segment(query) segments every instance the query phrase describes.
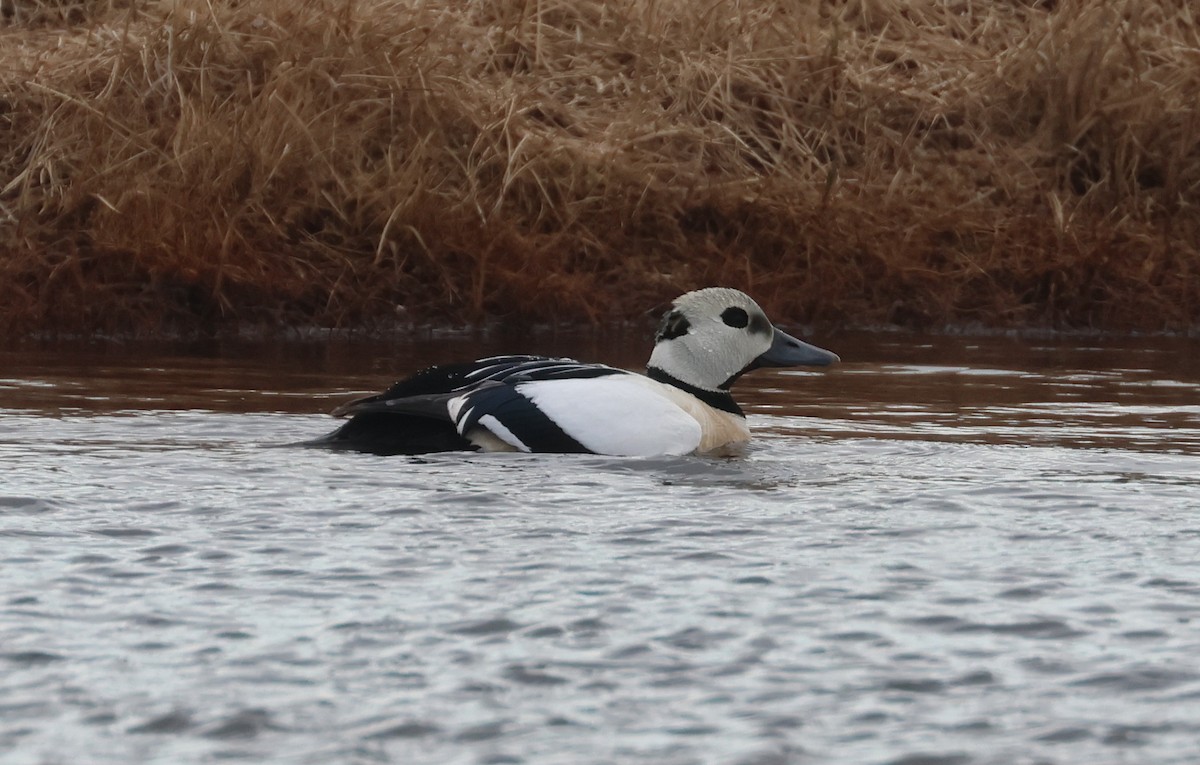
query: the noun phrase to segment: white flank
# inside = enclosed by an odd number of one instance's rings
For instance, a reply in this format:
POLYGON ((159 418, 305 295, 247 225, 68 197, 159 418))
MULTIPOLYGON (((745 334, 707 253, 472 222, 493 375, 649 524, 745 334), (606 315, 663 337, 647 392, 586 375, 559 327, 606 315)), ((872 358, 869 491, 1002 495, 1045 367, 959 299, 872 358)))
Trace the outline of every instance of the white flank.
POLYGON ((661 393, 641 381, 656 382, 634 375, 615 375, 595 378, 538 381, 518 384, 518 389, 565 432, 589 450, 599 454, 626 456, 679 455, 692 453, 700 446, 703 435, 700 422, 661 393))

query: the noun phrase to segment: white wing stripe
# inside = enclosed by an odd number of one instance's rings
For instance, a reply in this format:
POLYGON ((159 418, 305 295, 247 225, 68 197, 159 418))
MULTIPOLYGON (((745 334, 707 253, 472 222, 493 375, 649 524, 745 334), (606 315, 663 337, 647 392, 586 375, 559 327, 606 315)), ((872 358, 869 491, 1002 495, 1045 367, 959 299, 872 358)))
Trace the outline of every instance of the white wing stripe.
POLYGON ((506 427, 492 415, 484 415, 479 418, 479 424, 483 426, 503 441, 515 447, 521 451, 527 453, 532 451, 506 427))

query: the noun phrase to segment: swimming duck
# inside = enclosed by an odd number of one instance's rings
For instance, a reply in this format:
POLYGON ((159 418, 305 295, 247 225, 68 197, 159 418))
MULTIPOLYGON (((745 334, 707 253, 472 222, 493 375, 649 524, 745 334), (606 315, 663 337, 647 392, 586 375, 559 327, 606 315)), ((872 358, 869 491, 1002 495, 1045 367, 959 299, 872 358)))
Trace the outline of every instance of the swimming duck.
POLYGON ((730 394, 730 387, 743 373, 760 367, 832 364, 840 359, 836 354, 798 340, 772 325, 760 307, 748 295, 734 289, 715 287, 689 292, 676 299, 661 320, 645 374, 570 359, 525 355, 494 356, 469 362, 429 367, 399 382, 383 393, 351 401, 332 413, 352 418, 336 431, 309 444, 384 454, 415 454, 458 450, 581 453, 629 456, 679 455, 722 452, 749 440, 745 415, 730 394))

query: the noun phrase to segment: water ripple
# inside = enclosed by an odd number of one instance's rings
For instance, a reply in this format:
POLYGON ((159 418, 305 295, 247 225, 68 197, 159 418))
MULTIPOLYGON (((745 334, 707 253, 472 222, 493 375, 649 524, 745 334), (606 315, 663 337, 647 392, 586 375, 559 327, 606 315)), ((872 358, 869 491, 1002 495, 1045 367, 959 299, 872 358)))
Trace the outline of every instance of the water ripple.
MULTIPOLYGON (((90 373, 106 391, 38 372, 0 421, 0 751, 15 762, 165 762, 637 764, 849 762, 995 765, 1013 762, 1191 765, 1200 721, 1200 530, 1195 513, 1200 485, 1200 375, 1185 353, 1127 347, 1106 367, 1097 348, 1044 348, 1022 357, 1007 344, 977 344, 957 357, 908 341, 875 346, 875 360, 853 360, 828 375, 760 375, 743 396, 760 436, 741 459, 616 459, 586 456, 450 455, 390 459, 259 446, 301 440, 328 426, 324 418, 277 409, 313 398, 252 395, 273 385, 318 388, 307 362, 287 374, 253 365, 235 385, 231 367, 178 361, 197 386, 183 410, 139 409, 131 395, 169 401, 167 360, 147 380, 105 362, 90 373)), ((379 371, 366 370, 355 387, 375 388, 379 371)))

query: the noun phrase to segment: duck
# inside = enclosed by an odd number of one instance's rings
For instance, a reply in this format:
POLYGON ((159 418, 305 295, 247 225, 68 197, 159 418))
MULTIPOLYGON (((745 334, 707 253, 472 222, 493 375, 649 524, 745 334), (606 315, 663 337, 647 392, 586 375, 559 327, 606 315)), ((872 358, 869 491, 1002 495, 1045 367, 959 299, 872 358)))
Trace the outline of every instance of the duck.
POLYGON ((757 303, 742 291, 725 287, 710 287, 689 292, 675 299, 660 320, 645 374, 595 363, 538 355, 501 355, 425 368, 398 382, 383 392, 349 401, 331 414, 350 418, 335 431, 306 445, 389 455, 411 455, 450 451, 568 453, 639 457, 724 454, 737 451, 751 439, 746 417, 731 394, 731 386, 746 372, 765 367, 828 366, 840 360, 837 354, 795 338, 772 324, 757 303))

